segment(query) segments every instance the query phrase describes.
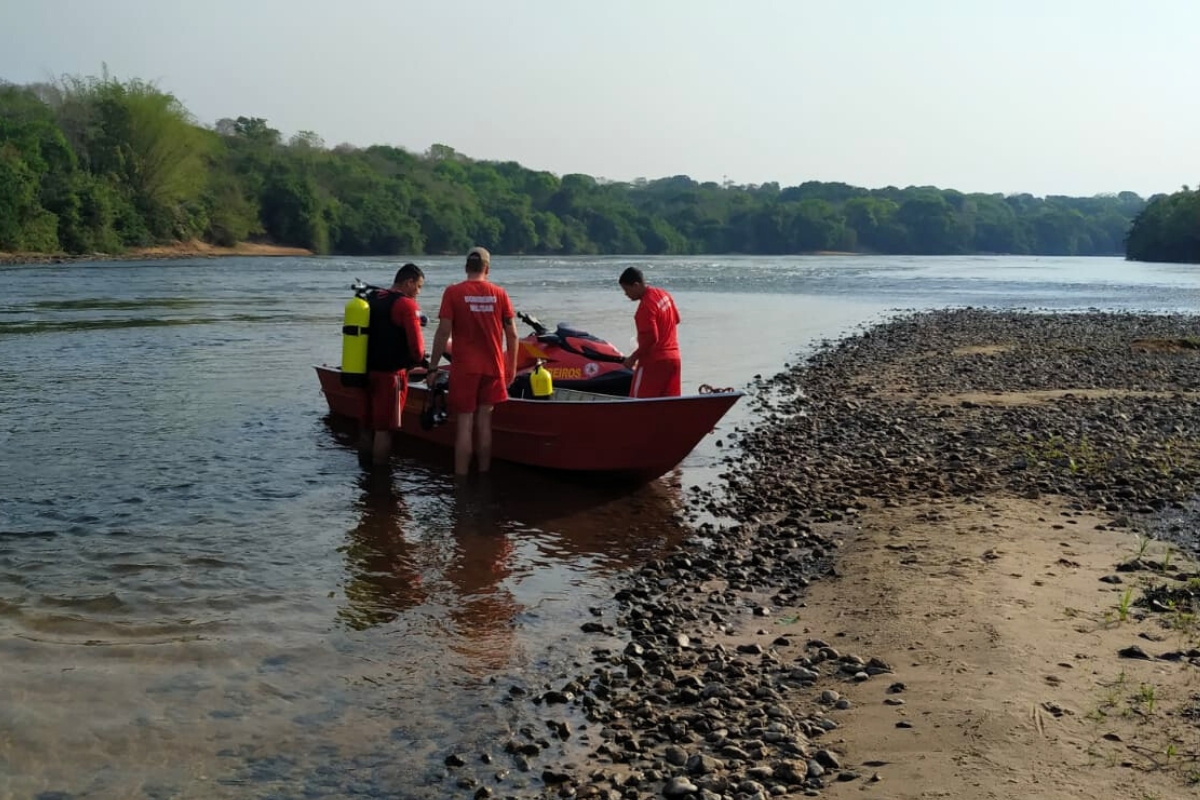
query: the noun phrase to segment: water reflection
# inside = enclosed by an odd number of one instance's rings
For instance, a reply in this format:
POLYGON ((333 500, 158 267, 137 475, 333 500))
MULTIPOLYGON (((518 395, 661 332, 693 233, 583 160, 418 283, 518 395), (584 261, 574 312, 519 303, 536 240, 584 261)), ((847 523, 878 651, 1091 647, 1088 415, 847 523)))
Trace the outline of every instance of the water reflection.
POLYGON ((575 476, 564 476, 510 465, 510 469, 495 472, 493 479, 498 506, 523 535, 535 537, 544 556, 570 563, 580 563, 601 574, 625 569, 661 555, 664 550, 679 543, 689 533, 678 516, 684 505, 680 483, 664 478, 638 487, 575 476))
MULTIPOLYGON (((591 484, 513 465, 461 482, 441 473, 452 465, 395 457, 387 464, 364 469, 357 477, 356 519, 340 549, 344 557, 343 599, 336 613, 341 624, 354 631, 376 630, 388 638, 388 650, 411 665, 441 650, 466 675, 486 674, 509 667, 531 630, 558 640, 577 626, 577 594, 589 585, 595 590, 613 573, 661 555, 687 535, 678 514, 682 504, 678 481, 660 481, 633 489, 625 485, 591 484)), ((337 437, 340 444, 352 448, 351 437, 337 437)))
MULTIPOLYGON (((687 532, 678 514, 684 508, 682 470, 679 466, 656 481, 641 485, 585 474, 575 475, 498 461, 484 482, 477 474, 466 484, 454 482, 452 449, 399 435, 391 461, 375 467, 360 459, 359 464, 366 474, 359 478, 363 519, 356 531, 388 541, 382 527, 391 524, 384 511, 403 517, 401 528, 407 525, 417 531, 449 525, 459 530, 493 528, 519 535, 522 540, 534 539, 543 556, 564 560, 590 556, 613 569, 625 568, 656 556, 664 546, 677 544, 687 532), (406 502, 399 494, 398 482, 407 484, 409 493, 420 495, 406 502), (409 507, 418 504, 422 506, 415 519, 409 507)), ((359 455, 356 423, 329 415, 322 418, 335 445, 359 455)), ((407 547, 415 562, 429 549, 411 545, 407 547)), ((378 553, 380 544, 367 548, 378 553)), ((352 542, 364 538, 351 534, 352 542)))
POLYGON ((408 535, 413 523, 411 511, 398 489, 392 470, 381 468, 362 472, 358 480, 361 512, 358 525, 349 531, 346 544, 342 548, 346 558, 347 579, 344 588, 346 604, 338 610, 338 618, 356 631, 391 622, 403 611, 424 601, 427 593, 418 563, 419 547, 408 535))
POLYGON ((348 531, 346 544, 341 548, 346 560, 345 601, 337 616, 350 629, 363 631, 376 626, 407 627, 404 617, 410 611, 442 619, 443 645, 459 653, 470 667, 491 670, 503 667, 512 648, 514 621, 522 609, 506 582, 513 574, 517 550, 509 530, 514 526, 495 499, 493 483, 479 480, 457 483, 445 491, 437 480, 422 481, 422 471, 410 462, 398 462, 409 468, 397 470, 398 460, 366 470, 359 476, 358 524, 348 531), (414 496, 411 501, 404 496, 405 483, 414 496), (415 491, 418 484, 425 494, 415 491))
POLYGON ((514 572, 515 549, 509 526, 494 498, 495 486, 489 477, 474 481, 460 481, 455 484, 451 555, 444 575, 457 596, 449 608, 449 616, 458 636, 453 647, 470 664, 472 672, 496 670, 505 666, 513 649, 515 620, 522 609, 506 582, 514 572))

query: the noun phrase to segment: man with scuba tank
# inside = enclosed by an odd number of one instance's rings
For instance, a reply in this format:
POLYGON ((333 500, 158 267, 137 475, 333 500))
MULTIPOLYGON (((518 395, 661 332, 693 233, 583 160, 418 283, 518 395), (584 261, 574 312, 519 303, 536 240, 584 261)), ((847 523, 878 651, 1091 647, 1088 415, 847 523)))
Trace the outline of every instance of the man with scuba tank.
POLYGON ((367 400, 363 421, 364 429, 373 433, 372 454, 374 464, 384 463, 391 451, 391 432, 401 426, 401 418, 408 387, 408 370, 423 365, 425 346, 421 329, 421 313, 416 300, 424 284, 424 272, 414 263, 406 263, 396 272, 392 286, 385 290, 376 290, 366 297, 370 310, 367 340, 367 400))
POLYGON ((432 392, 437 380, 437 367, 449 339, 453 339, 447 400, 450 413, 456 414, 455 471, 458 476, 468 475, 472 455, 477 456, 479 473, 489 472, 492 452, 492 415, 495 405, 508 399, 507 388, 516 375, 518 343, 513 306, 506 290, 489 281, 490 253, 482 247, 474 247, 466 258, 466 280, 450 285, 444 290, 439 313, 439 323, 433 342, 427 380, 432 392))

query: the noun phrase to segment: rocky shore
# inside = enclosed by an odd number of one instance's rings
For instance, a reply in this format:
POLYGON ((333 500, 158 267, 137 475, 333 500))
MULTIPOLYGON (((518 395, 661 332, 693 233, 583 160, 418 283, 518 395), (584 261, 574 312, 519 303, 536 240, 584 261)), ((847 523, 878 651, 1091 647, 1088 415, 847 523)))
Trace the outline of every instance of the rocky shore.
POLYGON ((1200 461, 1200 318, 1100 313, 1042 314, 965 309, 909 315, 820 348, 809 360, 753 387, 763 423, 728 438, 724 491, 693 499, 696 534, 679 552, 641 568, 582 628, 596 637, 590 662, 552 686, 511 685, 511 699, 541 723, 515 732, 505 748, 513 763, 500 770, 470 754, 449 753, 446 780, 465 796, 730 799, 829 795, 850 791, 876 796, 1082 797, 1121 791, 1141 796, 1176 795, 1200 784, 1200 573, 1194 564, 1200 461))

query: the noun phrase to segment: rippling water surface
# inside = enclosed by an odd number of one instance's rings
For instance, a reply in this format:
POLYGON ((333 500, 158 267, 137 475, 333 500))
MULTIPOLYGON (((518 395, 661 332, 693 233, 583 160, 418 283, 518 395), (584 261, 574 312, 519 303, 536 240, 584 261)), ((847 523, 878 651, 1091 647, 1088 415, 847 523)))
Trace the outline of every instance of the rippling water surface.
MULTIPOLYGON (((445 455, 400 451, 387 472, 366 473, 358 464, 350 433, 329 424, 312 365, 339 361, 341 312, 352 278, 386 284, 398 261, 331 259, 235 259, 0 268, 0 797, 223 797, 448 796, 441 761, 448 752, 495 753, 522 719, 508 687, 538 687, 597 641, 578 632, 590 606, 605 603, 613 577, 687 537, 678 515, 693 487, 720 488, 717 438, 752 419, 742 402, 674 474, 633 493, 499 465, 491 483, 456 489, 445 455)), ((1129 264, 1117 259, 953 258, 728 258, 497 259, 492 272, 520 307, 551 323, 564 320, 630 349, 633 307, 616 287, 616 276, 631 263, 674 293, 681 308, 685 385, 745 386, 757 374, 772 374, 816 344, 901 310, 952 305, 1194 310, 1200 270, 1181 266, 1129 264)), ((422 306, 433 316, 443 287, 461 276, 459 259, 429 259, 422 306)))

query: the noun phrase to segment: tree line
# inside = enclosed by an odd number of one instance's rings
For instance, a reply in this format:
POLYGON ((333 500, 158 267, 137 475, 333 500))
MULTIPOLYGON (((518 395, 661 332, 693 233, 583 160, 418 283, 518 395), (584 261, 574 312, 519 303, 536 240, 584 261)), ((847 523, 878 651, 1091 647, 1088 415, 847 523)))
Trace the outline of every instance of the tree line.
POLYGON ((1155 196, 1135 218, 1128 236, 1126 256, 1131 260, 1167 262, 1200 263, 1200 190, 1190 190, 1185 186, 1179 191, 1169 195, 1155 196))
POLYGON ((810 181, 793 186, 702 183, 685 176, 617 183, 581 174, 556 175, 514 163, 475 160, 441 143, 420 154, 389 145, 328 147, 315 133, 303 132, 286 139, 263 118, 240 116, 201 126, 175 96, 143 80, 121 81, 105 73, 99 77, 70 77, 30 86, 0 83, 0 251, 109 253, 171 241, 199 239, 222 246, 255 239, 333 254, 380 255, 459 253, 478 243, 505 254, 784 254, 845 250, 894 254, 970 254, 1110 255, 1123 253, 1132 220, 1155 208, 1133 192, 1085 197, 982 194, 927 187, 865 189, 843 183, 810 181))

